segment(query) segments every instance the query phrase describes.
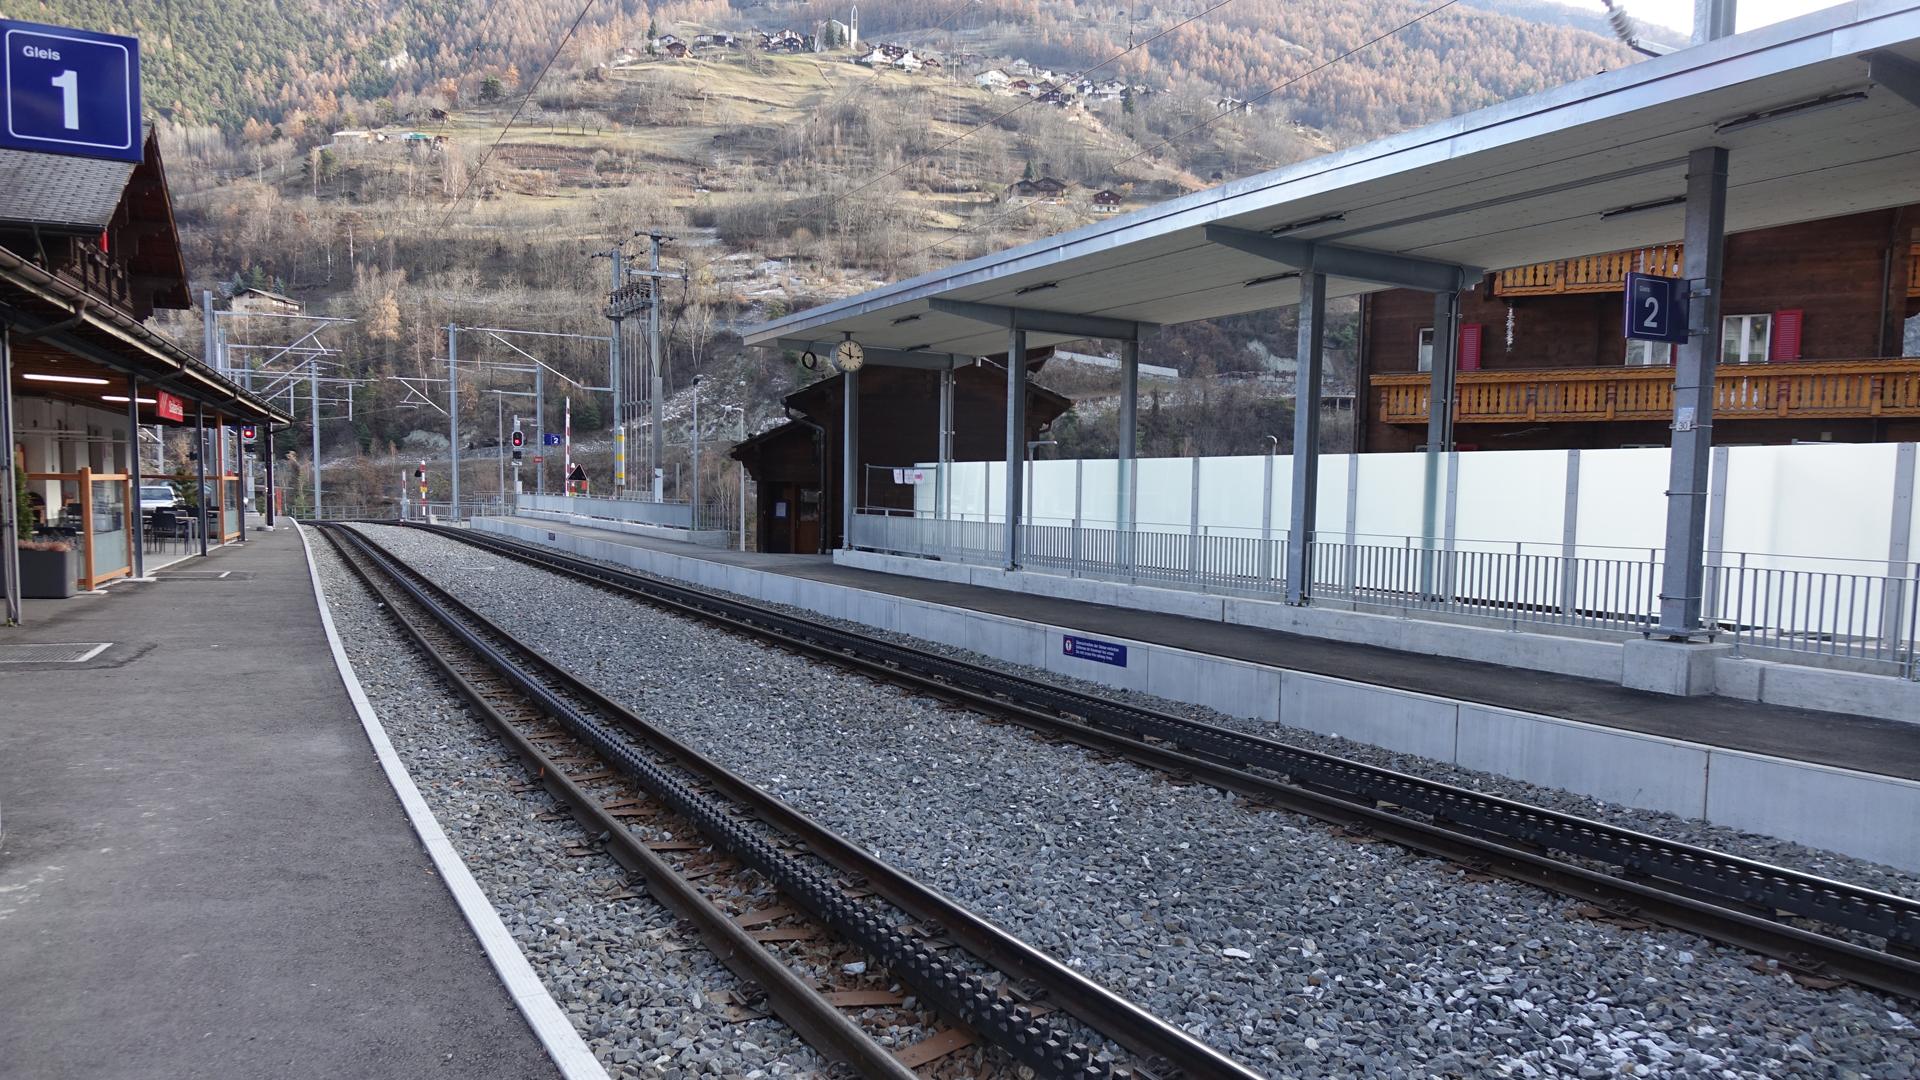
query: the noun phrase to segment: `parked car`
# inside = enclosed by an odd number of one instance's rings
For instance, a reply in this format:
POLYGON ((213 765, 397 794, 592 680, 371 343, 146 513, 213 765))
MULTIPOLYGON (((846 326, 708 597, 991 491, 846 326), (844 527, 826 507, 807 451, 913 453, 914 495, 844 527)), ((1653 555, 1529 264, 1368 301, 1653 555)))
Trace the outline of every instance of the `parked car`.
POLYGON ((143 484, 139 490, 139 500, 141 511, 145 513, 158 509, 177 509, 181 504, 178 493, 171 484, 143 484))

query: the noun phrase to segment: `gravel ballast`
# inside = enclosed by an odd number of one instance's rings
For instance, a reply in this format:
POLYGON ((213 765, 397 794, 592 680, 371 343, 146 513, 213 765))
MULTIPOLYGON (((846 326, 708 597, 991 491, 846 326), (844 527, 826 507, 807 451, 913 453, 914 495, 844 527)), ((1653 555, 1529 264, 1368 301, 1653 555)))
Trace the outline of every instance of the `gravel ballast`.
POLYGON ((610 1074, 617 1078, 828 1076, 827 1065, 777 1019, 734 1021, 726 1003, 758 996, 702 948, 696 936, 650 898, 608 899, 629 891, 626 872, 605 855, 569 856, 566 849, 595 846, 574 820, 540 821, 563 808, 544 789, 514 790, 527 776, 519 759, 442 686, 437 672, 420 659, 326 542, 309 530, 314 559, 346 652, 387 734, 430 808, 541 979, 610 1074))
MULTIPOLYGON (((1231 715, 1137 691, 1123 690, 795 607, 722 592, 725 596, 891 642, 931 651, 962 661, 1206 723, 1276 739, 1286 743, 1667 838, 1920 900, 1920 875, 1833 851, 1662 812, 1605 802, 1592 797, 1296 727, 1231 715)), ((630 567, 589 559, 612 568, 632 572, 630 567)))
MULTIPOLYGON (((1293 815, 1249 809, 1236 798, 1044 742, 969 714, 447 539, 386 527, 369 534, 553 659, 827 824, 1160 1014, 1275 1075, 1902 1077, 1920 1074, 1920 1038, 1897 1002, 1853 989, 1810 991, 1746 955, 1676 932, 1625 929, 1575 916, 1572 902, 1500 881, 1480 881, 1388 845, 1355 842, 1293 815)), ((1510 781, 1497 790, 1531 798, 1510 781)))

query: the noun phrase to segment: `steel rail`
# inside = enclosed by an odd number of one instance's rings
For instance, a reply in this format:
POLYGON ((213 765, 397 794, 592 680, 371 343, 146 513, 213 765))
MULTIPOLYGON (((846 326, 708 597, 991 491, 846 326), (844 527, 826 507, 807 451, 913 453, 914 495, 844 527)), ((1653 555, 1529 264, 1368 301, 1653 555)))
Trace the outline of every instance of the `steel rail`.
MULTIPOLYGON (((1262 1075, 1083 975, 815 821, 620 705, 531 649, 517 643, 513 636, 358 532, 343 529, 379 563, 394 570, 396 582, 425 607, 451 616, 448 629, 476 650, 522 670, 515 680, 553 712, 579 712, 541 684, 561 685, 566 695, 582 702, 771 827, 794 837, 811 853, 912 917, 932 924, 975 958, 1044 994, 1046 1001, 1134 1053, 1166 1062, 1194 1080, 1252 1080, 1262 1075), (512 645, 518 664, 511 663, 485 638, 512 645), (462 620, 479 629, 477 634, 456 624, 462 620)), ((916 969, 945 963, 922 944, 906 943, 904 957, 870 949, 934 1004, 1044 1075, 1105 1076, 1102 1069, 1084 1061, 1083 1049, 1066 1045, 1046 1020, 1021 1004, 994 997, 973 979, 948 969, 921 976, 916 969)), ((800 885, 768 871, 785 892, 804 905, 810 899, 800 885)), ((599 748, 611 757, 634 758, 630 747, 599 748)), ((854 923, 871 933, 873 920, 863 913, 854 923)), ((829 926, 840 931, 842 920, 815 912, 829 926)), ((739 825, 730 816, 719 812, 720 827, 739 825)))
POLYGON ((773 1012, 824 1057, 850 1065, 864 1077, 909 1080, 916 1075, 750 935, 607 810, 599 799, 584 789, 501 712, 498 693, 489 695, 459 670, 441 642, 435 642, 341 538, 341 530, 321 528, 346 565, 381 603, 394 623, 498 736, 520 756, 542 785, 557 796, 588 834, 603 837, 609 853, 622 867, 643 877, 649 895, 693 924, 716 958, 742 979, 763 989, 773 1012))
MULTIPOLYGON (((1124 739, 1101 747, 1119 754, 1124 746, 1156 744, 1191 759, 1237 770, 1257 769, 1277 775, 1290 796, 1323 795, 1356 807, 1415 811, 1462 840, 1490 845, 1484 859, 1553 852, 1621 868, 1610 880, 1627 890, 1612 901, 1649 910, 1685 902, 1700 910, 1688 917, 1684 928, 1777 958, 1799 969, 1837 975, 1907 998, 1920 999, 1920 965, 1911 956, 1920 938, 1920 903, 1906 898, 1374 766, 1016 676, 682 585, 613 568, 520 541, 462 530, 414 526, 586 580, 934 693, 963 697, 987 711, 1007 711, 1071 737, 1092 733, 1124 739), (1780 912, 1887 940, 1885 952, 1778 922, 1780 912), (1731 919, 1717 933, 1709 909, 1731 919), (1761 926, 1772 926, 1778 936, 1763 941, 1761 926)), ((1395 811, 1391 818, 1419 822, 1395 811)))

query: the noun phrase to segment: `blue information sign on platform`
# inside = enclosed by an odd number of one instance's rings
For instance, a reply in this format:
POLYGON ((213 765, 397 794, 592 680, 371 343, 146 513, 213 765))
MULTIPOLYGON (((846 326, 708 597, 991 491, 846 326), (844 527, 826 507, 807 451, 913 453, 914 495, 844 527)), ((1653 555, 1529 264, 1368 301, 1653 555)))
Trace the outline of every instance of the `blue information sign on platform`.
POLYGON ((1685 279, 1630 272, 1626 275, 1625 294, 1625 334, 1626 338, 1684 345, 1689 339, 1689 287, 1685 279))
POLYGON ((0 61, 0 145, 22 150, 139 162, 142 156, 138 39, 0 19, 0 41, 4 41, 4 57, 0 61))
POLYGON ((1081 637, 1063 636, 1063 654, 1083 659, 1123 667, 1127 667, 1127 645, 1081 637))
POLYGON ((543 444, 547 446, 558 446, 562 444, 562 435, 558 433, 543 433, 543 444))

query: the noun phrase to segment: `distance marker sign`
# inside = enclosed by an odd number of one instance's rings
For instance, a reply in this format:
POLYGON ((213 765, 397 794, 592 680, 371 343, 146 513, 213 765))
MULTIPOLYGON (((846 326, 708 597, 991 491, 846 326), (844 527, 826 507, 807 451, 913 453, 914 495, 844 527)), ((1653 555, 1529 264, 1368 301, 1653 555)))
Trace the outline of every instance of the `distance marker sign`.
POLYGON ((0 19, 0 42, 4 42, 4 55, 0 57, 0 146, 29 151, 139 162, 142 157, 138 39, 0 19))

